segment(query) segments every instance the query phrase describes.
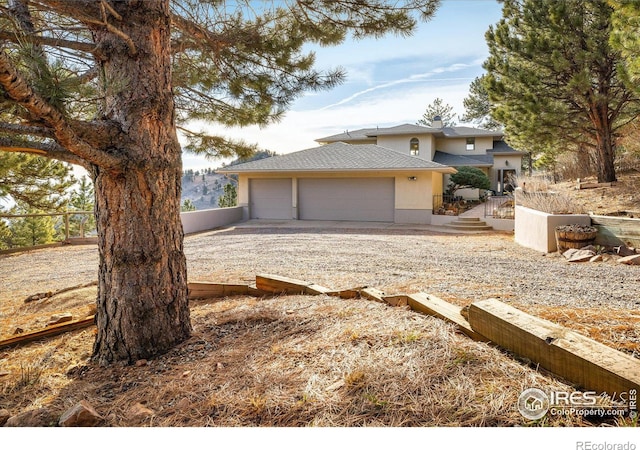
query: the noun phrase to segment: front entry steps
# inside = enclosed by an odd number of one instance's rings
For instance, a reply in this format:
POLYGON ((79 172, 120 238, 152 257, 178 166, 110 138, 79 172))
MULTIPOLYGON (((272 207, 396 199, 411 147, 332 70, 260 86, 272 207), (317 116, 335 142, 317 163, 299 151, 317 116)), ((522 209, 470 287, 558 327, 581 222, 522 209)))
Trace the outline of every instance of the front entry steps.
POLYGON ((484 231, 491 230, 494 228, 492 226, 488 225, 485 221, 481 221, 480 218, 474 217, 459 217, 458 219, 446 225, 447 227, 452 228, 463 231, 484 231))

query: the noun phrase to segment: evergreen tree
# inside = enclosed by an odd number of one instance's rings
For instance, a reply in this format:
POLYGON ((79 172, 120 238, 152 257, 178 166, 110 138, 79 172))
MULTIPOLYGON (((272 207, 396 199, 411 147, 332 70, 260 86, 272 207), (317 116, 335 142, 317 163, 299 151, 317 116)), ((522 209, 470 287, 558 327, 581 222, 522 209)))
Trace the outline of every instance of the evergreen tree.
POLYGON ((427 106, 426 110, 421 119, 417 123, 418 125, 431 126, 434 118, 438 116, 442 121, 444 127, 456 126, 455 114, 451 105, 443 103, 442 98, 436 98, 431 104, 427 106))
POLYGON ((185 199, 182 204, 181 209, 182 212, 196 211, 197 209, 193 202, 189 199, 185 199))
POLYGON ((92 214, 75 214, 70 216, 69 220, 70 236, 77 236, 84 237, 86 231, 95 230, 95 217, 93 213, 94 207, 94 190, 91 181, 84 175, 79 181, 75 190, 70 194, 69 210, 84 211, 88 211, 92 214))
POLYGON ((585 152, 594 151, 597 157, 597 175, 600 182, 615 181, 615 156, 616 140, 621 127, 640 113, 640 103, 618 76, 619 54, 609 44, 612 10, 605 1, 557 0, 504 0, 503 17, 495 27, 491 27, 486 35, 490 55, 484 66, 488 73, 483 84, 489 94, 493 118, 504 125, 506 134, 514 146, 537 153, 552 148, 569 148, 585 152))
POLYGON ((609 0, 609 4, 614 8, 614 12, 612 20, 613 26, 610 41, 611 45, 622 54, 622 58, 620 68, 628 88, 640 95, 640 2, 633 0, 609 0))
POLYGON ((462 101, 465 109, 465 114, 459 119, 464 122, 470 122, 483 129, 497 130, 502 127, 500 123, 493 119, 491 115, 491 104, 488 93, 484 86, 483 81, 486 75, 474 79, 469 88, 469 95, 462 101))
POLYGON ((456 167, 457 173, 450 175, 450 182, 446 192, 451 195, 455 195, 456 191, 460 189, 471 188, 486 190, 490 189, 490 181, 487 175, 479 168, 467 166, 463 166, 459 167, 456 167))
POLYGON ((223 192, 224 192, 222 196, 218 198, 218 205, 220 208, 231 207, 237 206, 237 189, 233 183, 228 183, 224 185, 223 192))
MULTIPOLYGON (((70 167, 66 164, 50 160, 37 156, 19 153, 10 153, 0 152, 0 199, 15 203, 25 208, 29 207, 50 212, 59 210, 63 207, 67 190, 72 186, 74 181, 70 167)), ((2 140, 0 134, 0 146, 2 140)))
MULTIPOLYGON (((32 217, 24 217, 12 219, 9 226, 10 236, 7 243, 9 248, 35 246, 55 242, 54 238, 56 233, 55 226, 55 221, 52 216, 36 216, 32 217)), ((19 215, 26 215, 43 213, 41 211, 31 208, 13 208, 10 214, 19 215)))
POLYGON ((94 183, 100 260, 96 319, 97 331, 93 354, 96 361, 105 365, 118 360, 131 361, 160 354, 191 336, 180 206, 182 167, 178 130, 188 142, 185 149, 212 157, 244 156, 253 152, 256 146, 193 130, 193 123, 214 122, 221 128, 226 125, 265 125, 280 119, 294 99, 306 92, 328 90, 344 80, 343 70, 318 71, 306 44, 338 45, 348 37, 380 37, 389 34, 410 35, 418 22, 433 16, 439 0, 334 0, 269 2, 190 0, 73 0, 9 0, 0 9, 0 127, 3 137, 0 150, 28 152, 86 167, 94 183))

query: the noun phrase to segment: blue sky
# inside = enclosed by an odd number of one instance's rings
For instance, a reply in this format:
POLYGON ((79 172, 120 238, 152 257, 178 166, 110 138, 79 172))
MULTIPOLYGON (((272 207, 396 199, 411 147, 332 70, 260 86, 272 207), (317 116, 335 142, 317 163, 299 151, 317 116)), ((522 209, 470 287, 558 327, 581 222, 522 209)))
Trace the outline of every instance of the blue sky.
MULTIPOLYGON (((468 87, 472 80, 483 73, 482 64, 488 55, 484 34, 490 25, 494 24, 501 18, 501 7, 496 0, 443 0, 431 22, 421 23, 413 36, 406 38, 390 36, 380 39, 350 40, 337 47, 314 47, 318 69, 344 68, 347 75, 345 83, 329 91, 307 94, 296 101, 281 122, 264 128, 254 127, 221 130, 212 126, 211 131, 233 138, 239 138, 279 153, 287 153, 317 146, 315 139, 349 130, 379 126, 391 126, 403 123, 415 123, 421 118, 428 104, 439 97, 452 106, 457 114, 464 114, 463 100, 468 94, 468 87)), ((221 163, 185 155, 184 168, 216 167, 221 163)))

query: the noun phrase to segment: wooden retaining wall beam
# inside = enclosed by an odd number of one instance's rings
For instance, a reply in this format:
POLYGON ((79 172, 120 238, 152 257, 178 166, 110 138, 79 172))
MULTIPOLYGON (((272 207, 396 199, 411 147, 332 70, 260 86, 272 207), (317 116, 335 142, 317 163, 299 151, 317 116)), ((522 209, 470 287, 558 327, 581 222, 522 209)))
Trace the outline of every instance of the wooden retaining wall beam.
POLYGON ((367 287, 360 291, 360 296, 365 299, 377 301, 382 303, 386 303, 384 300, 385 293, 382 291, 375 288, 367 287))
POLYGON ((256 285, 257 289, 275 294, 300 294, 315 295, 326 294, 334 291, 334 290, 309 282, 276 275, 264 274, 258 274, 256 277, 256 285))
POLYGON ((205 298, 214 298, 238 295, 250 295, 249 285, 243 284, 230 284, 206 282, 188 282, 188 299, 205 298))
POLYGON ((632 389, 640 390, 640 360, 549 321, 532 316, 495 299, 490 299, 470 304, 469 311, 469 322, 473 330, 500 346, 530 360, 560 377, 585 389, 608 394, 627 392, 632 389))
POLYGON ((434 316, 453 324, 457 327, 458 330, 475 340, 485 342, 489 340, 483 335, 479 333, 471 326, 467 320, 461 313, 461 308, 437 297, 426 293, 417 293, 408 295, 409 301, 408 303, 411 309, 425 314, 434 316))
POLYGON ((592 224, 598 231, 596 238, 595 244, 613 246, 625 245, 636 248, 640 246, 640 219, 636 218, 629 218, 608 216, 590 215, 592 224))
POLYGON ((34 332, 29 332, 21 334, 5 340, 0 341, 0 349, 14 345, 26 343, 41 339, 55 336, 63 333, 89 327, 94 325, 94 317, 93 315, 86 318, 77 320, 54 325, 39 330, 34 332))

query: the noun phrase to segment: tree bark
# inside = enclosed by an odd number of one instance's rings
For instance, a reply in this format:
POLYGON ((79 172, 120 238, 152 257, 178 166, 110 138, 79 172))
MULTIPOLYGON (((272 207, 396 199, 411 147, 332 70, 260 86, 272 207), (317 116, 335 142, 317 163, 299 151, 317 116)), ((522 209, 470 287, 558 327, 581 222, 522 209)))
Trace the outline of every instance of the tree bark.
POLYGON ((122 20, 111 19, 120 32, 115 34, 102 27, 93 30, 95 40, 108 56, 101 64, 104 90, 103 118, 118 124, 128 137, 122 147, 110 150, 124 157, 124 168, 92 167, 96 198, 96 216, 100 255, 96 320, 98 331, 93 353, 94 360, 103 365, 122 360, 130 362, 160 354, 189 337, 191 333, 187 295, 187 276, 180 211, 181 177, 181 150, 175 130, 174 108, 170 69, 170 27, 169 1, 119 3, 122 20), (135 44, 135 56, 132 56, 131 42, 135 44))

